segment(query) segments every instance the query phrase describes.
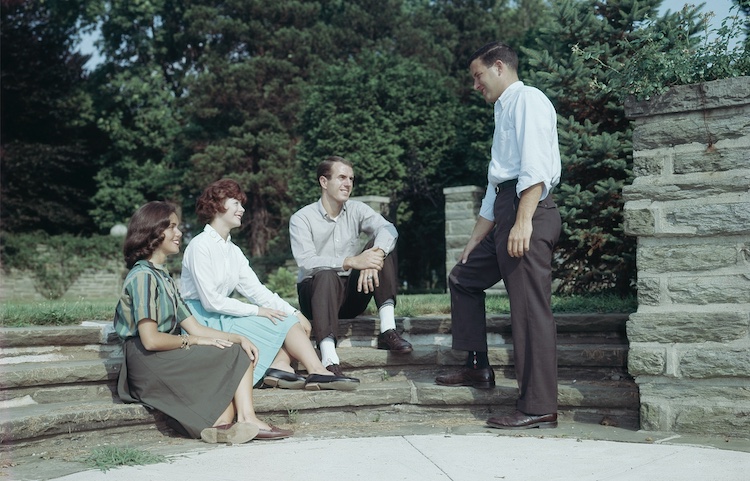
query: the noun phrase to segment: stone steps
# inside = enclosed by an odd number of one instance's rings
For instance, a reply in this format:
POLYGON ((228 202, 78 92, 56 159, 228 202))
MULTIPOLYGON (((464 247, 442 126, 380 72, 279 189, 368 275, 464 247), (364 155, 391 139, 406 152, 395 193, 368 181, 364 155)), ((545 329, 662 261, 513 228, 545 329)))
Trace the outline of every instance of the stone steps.
MULTIPOLYGON (((361 379, 362 384, 356 392, 315 392, 268 389, 255 389, 256 410, 263 417, 271 417, 281 424, 295 422, 315 423, 319 419, 345 416, 386 418, 397 414, 402 420, 419 422, 449 410, 455 413, 464 410, 483 413, 512 409, 517 388, 512 367, 512 343, 507 315, 489 318, 490 359, 497 376, 497 387, 493 390, 442 387, 434 384, 434 376, 464 362, 463 353, 451 351, 448 316, 398 320, 406 338, 415 345, 414 352, 408 355, 397 355, 373 348, 378 322, 370 317, 342 322, 342 336, 339 352, 345 372, 361 379)), ((121 350, 108 322, 69 327, 9 328, 0 330, 0 406, 4 412, 0 428, 0 442, 27 440, 78 432, 127 426, 163 424, 161 413, 151 413, 142 406, 121 404, 115 392, 121 359, 121 350)), ((637 386, 627 374, 627 343, 624 339, 624 325, 628 315, 572 315, 558 317, 559 345, 559 394, 561 412, 574 418, 598 422, 605 418, 622 426, 638 427, 639 396, 637 386)))

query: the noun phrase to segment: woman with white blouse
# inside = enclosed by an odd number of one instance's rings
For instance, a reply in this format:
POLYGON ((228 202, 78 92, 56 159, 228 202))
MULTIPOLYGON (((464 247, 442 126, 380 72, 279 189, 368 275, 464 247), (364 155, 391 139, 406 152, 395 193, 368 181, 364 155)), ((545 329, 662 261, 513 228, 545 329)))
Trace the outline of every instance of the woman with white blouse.
POLYGON ((352 390, 358 387, 359 379, 334 375, 323 366, 309 340, 311 328, 309 320, 300 312, 262 284, 242 252, 231 240, 230 230, 240 226, 244 212, 243 203, 248 199, 236 181, 229 179, 223 179, 209 185, 197 200, 196 211, 199 221, 206 222, 204 231, 190 241, 183 256, 181 281, 181 293, 196 319, 202 324, 229 333, 237 333, 250 339, 258 347, 259 357, 254 372, 254 384, 293 389, 321 390, 325 389, 352 390), (301 362, 307 370, 307 377, 297 374, 291 366, 292 359, 301 362), (250 302, 230 297, 235 290, 250 302))

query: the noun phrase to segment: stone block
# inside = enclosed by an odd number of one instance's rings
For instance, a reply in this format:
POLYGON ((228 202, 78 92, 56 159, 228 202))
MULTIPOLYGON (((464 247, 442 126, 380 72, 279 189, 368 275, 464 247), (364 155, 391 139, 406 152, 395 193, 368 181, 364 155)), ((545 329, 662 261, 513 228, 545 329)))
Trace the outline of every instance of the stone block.
POLYGON ((678 112, 687 112, 696 111, 700 113, 708 109, 727 108, 746 105, 750 102, 750 76, 741 76, 693 84, 676 86, 671 88, 664 94, 645 101, 627 101, 625 105, 626 116, 639 119, 646 117, 656 117, 663 114, 678 112))
MULTIPOLYGON (((665 210, 665 226, 664 231, 670 231, 669 227, 679 231, 701 236, 718 235, 741 235, 750 234, 750 202, 738 202, 736 203, 708 204, 696 204, 685 206, 674 205, 669 211, 665 210)), ((744 189, 747 189, 747 182, 744 189)))
POLYGON ((671 159, 672 155, 670 150, 666 149, 655 149, 647 151, 649 153, 638 152, 634 152, 633 165, 633 171, 636 178, 640 177, 659 176, 663 174, 665 169, 665 160, 671 159))
POLYGON ((624 231, 627 235, 638 236, 652 236, 655 232, 655 220, 654 213, 649 209, 629 209, 626 202, 626 207, 623 214, 624 216, 624 231))
POLYGON ((723 435, 727 436, 746 437, 750 430, 750 402, 740 403, 729 401, 722 404, 712 403, 708 405, 677 405, 672 408, 675 413, 673 429, 678 432, 689 433, 723 435))
MULTIPOLYGON (((667 293, 673 304, 695 304, 699 305, 714 304, 750 304, 750 275, 744 274, 727 274, 727 275, 676 277, 669 278, 667 285, 667 293)), ((743 309, 738 309, 741 313, 743 309)))
POLYGON ((701 243, 685 243, 681 242, 669 244, 649 244, 643 241, 637 248, 637 263, 640 273, 660 273, 705 271, 735 266, 738 260, 740 252, 744 246, 738 244, 730 239, 706 239, 701 243))
POLYGON ((673 163, 673 173, 678 174, 687 174, 701 172, 711 173, 737 170, 750 169, 750 136, 746 136, 740 139, 734 139, 718 142, 708 149, 704 148, 697 152, 692 151, 681 153, 675 153, 673 163))
POLYGON ((652 342, 668 344, 678 343, 726 342, 748 338, 750 321, 748 313, 734 312, 697 312, 675 311, 659 311, 657 312, 639 312, 631 314, 630 319, 627 324, 627 334, 630 342, 652 342))
POLYGON ((465 235, 468 240, 476 222, 476 218, 470 218, 462 220, 453 220, 449 222, 446 222, 445 231, 446 235, 465 235))
POLYGON ((660 304, 661 300, 661 290, 659 278, 655 277, 644 277, 639 276, 637 283, 637 297, 639 305, 650 306, 656 306, 660 304))
POLYGON ((644 181, 628 186, 623 186, 623 196, 627 201, 647 200, 651 202, 668 202, 673 201, 696 200, 692 208, 702 207, 707 205, 705 200, 713 197, 734 194, 742 195, 747 191, 750 184, 750 170, 733 175, 724 176, 720 178, 705 176, 695 176, 663 179, 659 178, 650 178, 648 182, 644 181))
POLYGON ((679 361, 679 374, 684 377, 698 379, 725 378, 735 378, 745 386, 750 386, 750 344, 737 347, 718 346, 714 347, 704 346, 687 350, 681 353, 679 361))
POLYGON ((628 355, 628 372, 633 376, 649 375, 656 376, 664 374, 666 369, 666 349, 659 347, 641 347, 631 343, 628 355))
POLYGON ((696 143, 709 147, 720 141, 742 138, 750 132, 750 110, 745 106, 716 110, 708 110, 698 113, 686 112, 670 113, 658 118, 645 119, 637 124, 633 131, 633 144, 638 149, 650 149, 696 143))

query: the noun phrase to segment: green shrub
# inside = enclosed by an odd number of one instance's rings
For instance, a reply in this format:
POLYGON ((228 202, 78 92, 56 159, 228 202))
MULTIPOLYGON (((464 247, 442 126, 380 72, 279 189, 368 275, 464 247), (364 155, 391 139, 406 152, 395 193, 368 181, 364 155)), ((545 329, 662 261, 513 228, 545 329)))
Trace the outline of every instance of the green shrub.
POLYGON ((696 20, 692 11, 696 6, 686 5, 674 18, 665 20, 648 20, 639 31, 639 35, 623 41, 632 53, 622 64, 603 63, 602 49, 573 47, 574 51, 586 59, 601 63, 603 68, 611 72, 602 79, 594 78, 591 84, 605 93, 610 93, 621 99, 647 100, 654 96, 662 94, 674 86, 702 83, 708 81, 748 75, 750 71, 750 51, 742 41, 745 34, 743 21, 739 13, 739 6, 734 5, 730 11, 731 15, 723 19, 719 27, 714 29, 709 26, 714 12, 700 14, 696 20))
POLYGON ((0 240, 0 260, 5 271, 12 269, 32 272, 36 290, 47 299, 60 299, 85 269, 97 269, 111 272, 116 262, 122 260, 122 238, 102 235, 87 237, 81 237, 68 234, 53 236, 41 232, 28 234, 3 234, 0 240))
POLYGON ((280 296, 284 298, 296 298, 297 296, 296 282, 297 278, 296 275, 290 272, 287 268, 279 267, 275 273, 269 274, 268 279, 266 283, 266 287, 275 292, 280 296))

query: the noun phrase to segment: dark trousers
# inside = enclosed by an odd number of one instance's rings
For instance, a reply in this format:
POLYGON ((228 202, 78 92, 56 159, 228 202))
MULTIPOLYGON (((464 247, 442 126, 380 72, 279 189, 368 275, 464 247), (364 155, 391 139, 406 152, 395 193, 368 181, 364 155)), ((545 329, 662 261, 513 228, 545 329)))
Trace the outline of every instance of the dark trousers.
POLYGON ((533 216, 533 231, 528 252, 521 258, 510 257, 506 250, 510 230, 514 224, 519 200, 514 188, 499 191, 494 208, 496 226, 470 254, 465 264, 458 263, 452 270, 449 277, 451 305, 453 349, 484 352, 488 351, 485 306, 485 290, 503 279, 509 296, 515 369, 519 390, 518 409, 528 414, 545 414, 557 411, 557 372, 556 327, 551 308, 551 268, 552 254, 560 233, 561 219, 556 204, 549 197, 540 202, 533 216))
MULTIPOLYGON (((336 340, 338 336, 339 319, 350 319, 356 317, 364 311, 373 297, 378 308, 386 301, 392 299, 395 305, 398 287, 397 274, 397 257, 395 251, 386 257, 383 268, 379 273, 379 285, 374 292, 365 293, 356 291, 360 271, 354 270, 347 276, 339 276, 337 271, 329 270, 323 270, 300 282, 297 286, 300 308, 303 314, 310 320, 313 327, 313 335, 318 343, 327 337, 331 336, 336 340)), ((374 241, 370 241, 364 249, 372 247, 374 241)))

